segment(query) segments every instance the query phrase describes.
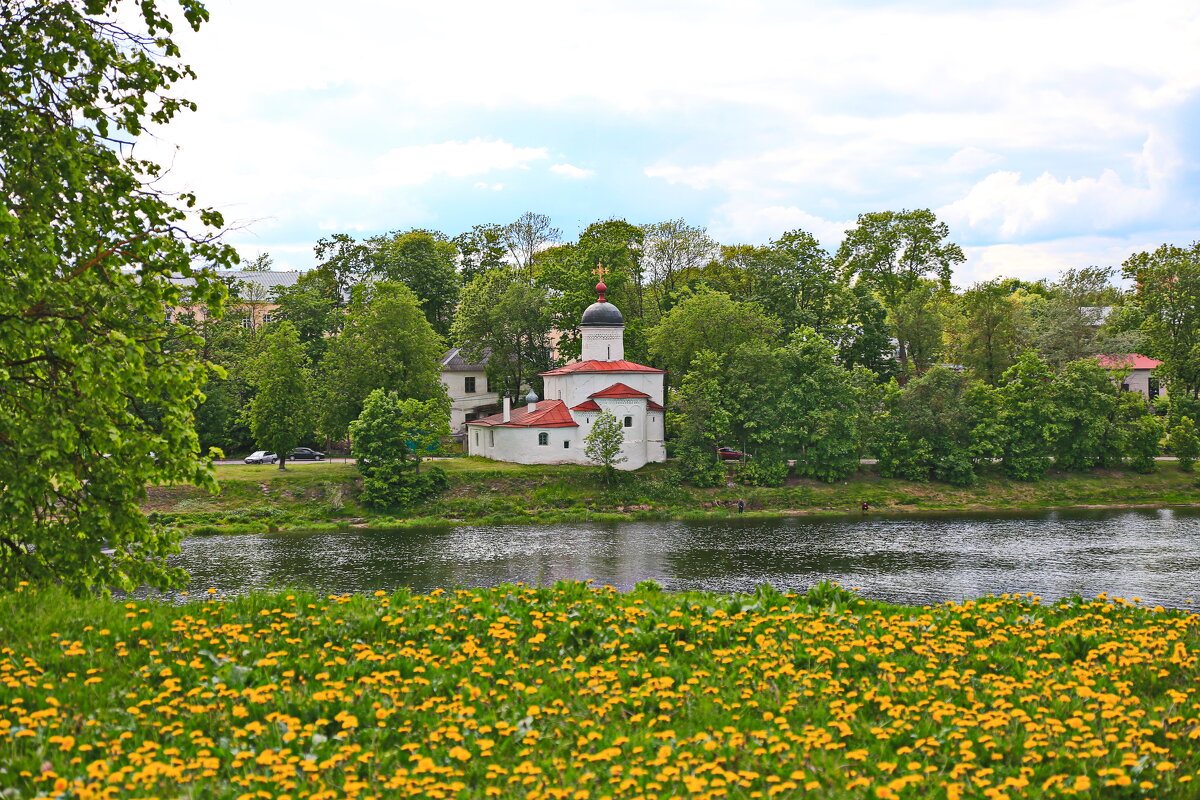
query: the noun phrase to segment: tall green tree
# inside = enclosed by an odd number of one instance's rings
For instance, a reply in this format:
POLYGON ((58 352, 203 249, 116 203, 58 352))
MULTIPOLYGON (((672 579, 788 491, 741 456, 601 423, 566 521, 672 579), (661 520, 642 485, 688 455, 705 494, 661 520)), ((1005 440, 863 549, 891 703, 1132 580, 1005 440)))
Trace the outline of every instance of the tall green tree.
POLYGON ((185 299, 172 273, 196 278, 189 296, 219 313, 224 289, 196 266, 231 267, 237 255, 211 238, 222 225, 220 214, 196 208, 193 195, 171 196, 158 189, 159 166, 128 156, 128 143, 143 134, 146 123, 162 126, 195 105, 173 93, 173 83, 192 76, 171 36, 176 21, 198 29, 208 16, 200 2, 181 0, 177 14, 151 2, 0 2, 0 336, 0 590, 22 581, 57 581, 76 591, 106 587, 166 586, 184 577, 165 563, 179 535, 144 516, 139 505, 149 483, 190 483, 213 488, 210 461, 200 453, 192 416, 208 372, 188 347, 167 348, 163 313, 185 299))
POLYGON ((666 421, 682 476, 693 485, 704 487, 720 485, 725 481, 725 468, 716 451, 731 433, 731 419, 722 402, 722 383, 724 367, 721 357, 710 351, 702 351, 694 357, 693 369, 684 376, 678 390, 670 397, 666 421))
POLYGON ((624 430, 621 422, 610 412, 603 412, 594 419, 591 429, 585 437, 585 454, 591 462, 601 467, 605 482, 613 483, 616 465, 628 460, 621 453, 624 443, 624 430))
POLYGON ((394 391, 375 389, 364 399, 362 413, 349 427, 358 468, 364 480, 361 501, 368 506, 380 509, 405 508, 446 488, 449 482, 443 469, 437 465, 421 476, 420 467, 423 458, 436 450, 440 440, 450 434, 448 408, 437 399, 423 401, 402 397, 394 391))
POLYGON ((1180 469, 1185 472, 1191 472, 1200 453, 1200 438, 1197 434, 1196 425, 1190 417, 1181 417, 1179 421, 1170 431, 1169 443, 1172 451, 1177 458, 1180 469))
POLYGON ((946 308, 949 292, 934 281, 920 279, 912 289, 901 296, 896 306, 890 310, 888 317, 893 333, 907 355, 908 364, 921 371, 932 365, 942 353, 946 314, 946 308))
POLYGON ((541 380, 537 374, 550 368, 551 303, 544 289, 518 278, 511 268, 491 270, 476 277, 465 287, 461 304, 451 330, 452 339, 469 361, 478 361, 487 356, 489 384, 504 397, 520 397, 522 386, 531 386, 541 395, 541 380))
POLYGON ((785 233, 768 245, 769 257, 751 262, 750 268, 756 275, 753 299, 782 322, 788 333, 806 326, 827 337, 833 337, 836 327, 849 315, 851 299, 841 271, 833 258, 821 247, 813 234, 797 229, 785 233))
POLYGON ((435 332, 420 308, 418 299, 411 289, 401 284, 379 282, 356 287, 348 310, 344 330, 330 341, 320 367, 320 410, 318 429, 330 440, 346 438, 349 423, 360 415, 364 399, 376 388, 398 392, 401 397, 422 400, 435 400, 448 405, 446 390, 440 379, 440 360, 445 351, 444 342, 435 332))
POLYGON ((885 380, 895 374, 896 366, 887 318, 887 312, 868 285, 860 283, 850 289, 848 317, 833 338, 837 343, 839 361, 848 368, 863 367, 885 380))
POLYGON ((345 316, 339 309, 339 305, 329 294, 321 276, 314 271, 301 274, 293 286, 275 288, 273 295, 277 308, 271 312, 274 320, 290 322, 295 328, 311 362, 317 364, 323 356, 329 337, 341 329, 345 316))
POLYGON ((1049 294, 1045 301, 1034 306, 1036 312, 1033 321, 1036 345, 1039 353, 1055 369, 1069 362, 1094 356, 1101 352, 1100 326, 1102 321, 1097 302, 1106 295, 1112 270, 1107 268, 1089 267, 1065 270, 1057 281, 1051 285, 1049 294))
POLYGON ((562 237, 561 231, 553 225, 549 216, 526 211, 518 219, 503 228, 503 238, 510 263, 517 269, 517 274, 525 280, 533 282, 533 266, 535 255, 543 249, 561 241, 562 237))
POLYGON ((1171 395, 1196 400, 1200 399, 1200 241, 1187 248, 1164 244, 1152 253, 1144 252, 1131 256, 1122 266, 1124 276, 1134 281, 1136 286, 1132 301, 1143 317, 1142 329, 1146 336, 1147 354, 1164 362, 1157 372, 1164 380, 1171 395))
POLYGON ((989 385, 996 385, 1005 371, 1012 366, 1022 349, 1018 318, 1018 308, 1011 298, 1011 293, 1001 280, 992 280, 978 283, 962 295, 964 338, 959 356, 960 362, 972 371, 975 376, 989 385))
POLYGON ((458 251, 459 278, 462 284, 466 284, 479 275, 493 269, 505 266, 508 249, 505 240, 504 226, 493 224, 474 225, 470 230, 454 237, 451 241, 458 251))
POLYGON ((1045 361, 1032 352, 1025 352, 1003 376, 997 391, 997 419, 995 428, 1003 472, 1016 480, 1031 481, 1040 479, 1050 467, 1055 444, 1062 430, 1061 416, 1053 399, 1053 374, 1045 361))
POLYGON ((457 249, 442 234, 425 230, 413 230, 406 232, 397 232, 369 240, 371 268, 369 274, 373 279, 405 284, 419 298, 420 306, 434 330, 441 336, 448 335, 459 293, 459 281, 455 264, 457 249))
POLYGON ((312 428, 310 399, 311 377, 308 358, 295 327, 289 322, 282 322, 271 326, 265 337, 265 344, 252 369, 252 380, 257 392, 248 409, 250 427, 258 445, 278 454, 278 469, 283 470, 292 451, 312 428))
POLYGON ((709 237, 705 228, 687 224, 682 218, 643 226, 642 257, 641 262, 643 279, 646 283, 647 316, 653 321, 670 310, 676 302, 676 296, 687 276, 707 264, 717 252, 717 243, 709 237))
POLYGON ((977 404, 968 382, 964 376, 944 367, 935 367, 900 388, 894 382, 884 401, 878 427, 879 470, 881 475, 919 481, 936 480, 960 486, 970 485, 975 481, 977 404))
MULTIPOLYGON (((915 290, 922 278, 934 279, 948 290, 954 266, 966 260, 961 247, 947 240, 950 229, 927 208, 912 211, 861 213, 854 228, 848 230, 837 255, 837 260, 847 280, 863 281, 878 293, 889 312, 894 314, 906 296, 915 290)), ((900 360, 907 364, 909 342, 898 335, 900 360)))
POLYGON ((1099 466, 1103 467, 1119 465, 1123 453, 1122 420, 1122 399, 1110 371, 1091 358, 1067 363, 1054 377, 1047 403, 1055 407, 1059 429, 1054 442, 1055 465, 1062 470, 1086 470, 1099 466))
POLYGON ((717 353, 728 353, 745 343, 753 341, 775 342, 780 332, 780 323, 753 304, 735 300, 725 293, 712 291, 702 291, 685 297, 667 313, 649 335, 650 350, 654 363, 669 372, 673 381, 680 380, 688 371, 693 360, 699 352, 706 350, 717 353))

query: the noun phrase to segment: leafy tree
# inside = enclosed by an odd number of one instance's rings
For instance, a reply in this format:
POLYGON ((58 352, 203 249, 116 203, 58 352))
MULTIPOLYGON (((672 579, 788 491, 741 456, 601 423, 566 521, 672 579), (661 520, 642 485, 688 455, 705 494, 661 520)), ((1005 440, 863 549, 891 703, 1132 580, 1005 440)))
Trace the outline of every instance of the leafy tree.
POLYGON ((420 309, 418 298, 407 286, 382 282, 355 287, 342 333, 330 340, 320 368, 321 381, 319 430, 330 440, 345 438, 349 423, 360 415, 365 398, 376 388, 396 391, 400 396, 421 400, 437 400, 448 405, 446 390, 440 379, 440 362, 445 346, 420 309))
POLYGON ((489 381, 504 397, 519 397, 525 384, 540 390, 538 373, 550 367, 549 333, 551 328, 550 303, 545 290, 516 278, 512 269, 493 269, 476 277, 464 288, 462 302, 450 332, 453 339, 470 361, 482 360, 487 355, 489 381))
POLYGON ((1096 355, 1101 351, 1099 332, 1101 320, 1096 303, 1108 285, 1113 270, 1106 268, 1089 267, 1082 269, 1069 269, 1063 272, 1058 282, 1051 285, 1049 298, 1036 307, 1038 312, 1034 323, 1037 349, 1044 359, 1052 366, 1057 368, 1069 362, 1096 355))
POLYGON ((675 453, 684 479, 699 487, 717 486, 725 481, 725 468, 716 451, 730 433, 730 418, 721 401, 723 360, 711 351, 702 351, 695 356, 693 368, 683 379, 679 389, 672 397, 667 415, 667 425, 673 436, 675 453))
POLYGON ((278 306, 272 313, 273 319, 288 322, 294 326, 311 362, 319 363, 324 354, 330 336, 340 330, 346 315, 339 310, 338 304, 329 294, 321 276, 314 271, 300 275, 295 284, 288 287, 277 287, 274 291, 274 299, 278 306))
POLYGON ((1165 433, 1164 424, 1153 414, 1144 414, 1129 427, 1128 440, 1129 467, 1135 471, 1146 475, 1157 470, 1156 457, 1161 454, 1161 441, 1165 433))
POLYGON ((708 236, 705 228, 688 225, 682 218, 649 225, 643 227, 642 269, 647 285, 647 315, 655 320, 674 306, 678 290, 682 288, 682 280, 690 273, 703 267, 713 256, 716 251, 716 243, 708 236))
POLYGON ((1123 263, 1123 276, 1136 282, 1136 288, 1132 300, 1143 317, 1142 329, 1146 336, 1147 354, 1164 362, 1157 372, 1168 386, 1172 396, 1200 400, 1200 241, 1187 248, 1163 245, 1152 253, 1137 253, 1123 263))
POLYGON ((686 297, 667 313, 649 335, 650 352, 655 362, 678 380, 687 373, 694 358, 703 350, 719 353, 728 353, 745 343, 753 341, 774 342, 780 331, 779 322, 751 303, 736 301, 723 292, 703 291, 686 297))
POLYGON ((1189 417, 1182 417, 1176 426, 1171 429, 1169 441, 1170 447, 1177 458, 1181 470, 1185 472, 1191 472, 1200 453, 1200 437, 1198 437, 1195 422, 1189 417))
POLYGON ((560 241, 562 237, 561 231, 553 226, 548 216, 526 211, 515 221, 504 227, 503 237, 511 262, 518 269, 518 274, 527 280, 533 280, 532 269, 535 254, 544 248, 560 241))
POLYGON ((1122 408, 1120 394, 1110 372, 1094 360, 1086 359, 1068 363, 1054 378, 1049 402, 1057 409, 1059 430, 1055 440, 1054 455, 1056 466, 1064 470, 1086 470, 1098 466, 1111 466, 1120 463, 1123 448, 1120 414, 1122 408))
MULTIPOLYGON (((153 3, 87 2, 0 2, 0 9, 0 261, 0 589, 26 581, 57 581, 74 590, 168 586, 184 576, 165 565, 179 534, 146 518, 139 506, 148 483, 190 483, 213 488, 210 463, 199 451, 192 415, 207 372, 187 347, 165 348, 164 310, 182 305, 182 289, 169 279, 172 273, 196 278, 190 296, 219 313, 224 289, 196 264, 227 268, 237 261, 233 251, 210 238, 221 225, 220 214, 196 209, 192 195, 170 196, 158 189, 159 166, 121 154, 148 122, 161 127, 193 104, 172 94, 172 83, 192 75, 172 38, 172 17, 153 3), (153 413, 144 416, 137 398, 152 399, 153 413)), ((197 29, 208 17, 203 5, 185 0, 176 19, 197 29)))
POLYGON ((311 427, 309 398, 311 382, 308 359, 295 327, 287 321, 272 326, 265 338, 265 346, 252 368, 252 382, 258 391, 248 409, 251 430, 259 445, 277 454, 279 469, 285 469, 286 460, 311 427))
POLYGON ((881 475, 919 481, 937 480, 959 486, 971 485, 975 479, 975 438, 976 416, 974 397, 964 376, 944 367, 934 367, 918 378, 908 382, 902 390, 894 385, 884 401, 882 418, 879 423, 879 470, 881 475))
POLYGON ((1045 362, 1033 352, 1025 352, 1002 377, 1001 385, 997 388, 998 416, 996 426, 1002 469, 1007 475, 1018 480, 1033 481, 1042 477, 1049 468, 1055 442, 1061 430, 1060 416, 1051 391, 1053 375, 1045 362))
POLYGON ((594 419, 591 429, 585 438, 585 454, 589 460, 602 468, 605 482, 611 483, 615 476, 615 466, 627 460, 621 453, 624 442, 624 429, 619 419, 609 412, 603 412, 594 419))
POLYGON ((443 336, 448 335, 455 308, 458 302, 459 280, 455 267, 456 247, 441 234, 423 230, 414 230, 403 233, 398 232, 369 240, 371 268, 369 273, 374 279, 405 284, 420 300, 420 307, 437 333, 443 336))
POLYGON ((272 257, 267 253, 262 253, 254 259, 242 262, 241 268, 243 271, 254 272, 269 272, 274 270, 274 263, 272 257))
MULTIPOLYGON (((848 231, 837 255, 837 260, 847 279, 855 277, 870 286, 878 293, 889 312, 894 314, 905 297, 916 289, 921 279, 932 278, 948 289, 954 265, 966 260, 958 244, 944 241, 949 235, 949 228, 927 209, 897 212, 887 211, 859 215, 856 226, 848 231)), ((900 361, 907 364, 909 342, 898 336, 900 361)))
POLYGON ((964 315, 965 338, 959 358, 961 363, 972 371, 975 376, 989 385, 997 385, 1002 375, 1015 361, 1022 349, 1018 319, 1018 307, 1014 302, 1005 282, 997 280, 978 283, 962 295, 962 308, 964 315))
POLYGON ((864 367, 884 379, 895 374, 896 368, 886 311, 868 285, 860 283, 850 289, 848 318, 836 336, 839 360, 847 368, 864 367))
POLYGON ((506 266, 505 258, 508 252, 504 226, 493 224, 474 225, 471 230, 454 237, 451 242, 457 248, 460 281, 465 285, 479 275, 496 268, 506 266))
POLYGON ((337 233, 326 239, 320 239, 314 247, 316 258, 322 262, 314 270, 327 297, 340 308, 344 307, 351 296, 352 288, 362 282, 371 269, 370 247, 366 244, 358 242, 347 234, 337 233))
POLYGON ((889 321, 897 340, 913 365, 919 370, 929 367, 941 353, 945 323, 944 306, 947 292, 933 281, 919 280, 912 290, 905 293, 889 314, 889 321))
POLYGON ((829 337, 850 311, 850 297, 837 264, 810 233, 797 229, 784 234, 769 244, 769 257, 752 261, 750 268, 755 274, 755 290, 752 298, 782 322, 787 332, 807 327, 829 337))
POLYGON ((450 434, 448 411, 445 404, 436 399, 424 401, 403 398, 395 392, 375 389, 364 400, 362 414, 348 427, 353 441, 352 450, 364 482, 361 498, 365 505, 376 508, 405 508, 446 488, 448 480, 443 469, 435 465, 422 476, 419 468, 423 457, 435 450, 440 440, 450 434))

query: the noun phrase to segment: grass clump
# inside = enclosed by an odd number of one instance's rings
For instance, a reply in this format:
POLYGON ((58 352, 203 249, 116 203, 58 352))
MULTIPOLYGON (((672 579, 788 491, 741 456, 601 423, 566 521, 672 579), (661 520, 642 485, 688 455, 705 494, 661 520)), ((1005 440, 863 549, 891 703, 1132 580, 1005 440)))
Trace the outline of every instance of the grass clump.
POLYGON ((829 583, 798 596, 763 587, 749 596, 665 592, 649 581, 627 594, 574 582, 536 588, 520 585, 415 595, 318 597, 300 592, 199 599, 186 605, 74 599, 48 589, 0 597, 0 783, 23 797, 194 796, 232 800, 261 790, 293 797, 769 797, 868 798, 1045 797, 1197 797, 1200 617, 1102 597, 1043 604, 1033 597, 1003 596, 925 608, 870 602, 829 583))

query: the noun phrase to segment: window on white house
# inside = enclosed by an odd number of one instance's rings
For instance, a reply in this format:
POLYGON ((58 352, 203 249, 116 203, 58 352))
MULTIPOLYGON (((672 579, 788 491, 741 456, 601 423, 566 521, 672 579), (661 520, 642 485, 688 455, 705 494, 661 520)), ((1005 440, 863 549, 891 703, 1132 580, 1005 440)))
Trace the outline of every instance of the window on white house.
POLYGON ((538 434, 538 442, 539 446, 547 446, 549 443, 549 436, 547 432, 543 432, 538 434))
POLYGON ((476 447, 480 446, 479 445, 479 433, 475 431, 474 439, 476 447))
POLYGON ((489 430, 489 447, 494 447, 494 431, 489 430))
POLYGON ((564 448, 569 449, 570 447, 570 440, 565 440, 563 443, 564 448))
POLYGON ((253 321, 251 317, 247 316, 241 318, 240 323, 241 327, 247 329, 251 329, 253 326, 253 321))
POLYGON ((633 427, 633 416, 626 416, 624 419, 624 427, 633 427))
POLYGON ((468 394, 474 394, 476 391, 476 377, 466 377, 464 380, 464 391, 468 394))
POLYGON ((489 390, 487 377, 485 376, 483 379, 483 387, 482 391, 486 394, 489 390))
POLYGON ((1160 391, 1159 378, 1151 376, 1148 380, 1148 395, 1150 399, 1158 398, 1160 391))

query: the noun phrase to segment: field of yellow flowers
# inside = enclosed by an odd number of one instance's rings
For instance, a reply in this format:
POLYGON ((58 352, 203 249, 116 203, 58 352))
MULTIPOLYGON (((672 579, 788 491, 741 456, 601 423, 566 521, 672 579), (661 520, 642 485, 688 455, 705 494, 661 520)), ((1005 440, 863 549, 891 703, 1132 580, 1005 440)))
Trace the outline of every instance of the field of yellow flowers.
POLYGON ((1198 797, 1200 618, 1114 598, 1044 602, 1023 595, 927 607, 902 607, 869 601, 827 583, 803 595, 782 595, 766 587, 749 596, 665 593, 649 583, 629 593, 566 582, 552 587, 511 586, 434 593, 320 598, 297 592, 172 604, 74 599, 52 590, 26 590, 0 599, 0 798, 270 798, 519 797, 523 798, 794 797, 843 798, 1198 797))

